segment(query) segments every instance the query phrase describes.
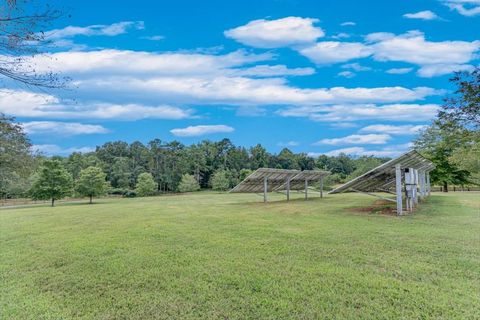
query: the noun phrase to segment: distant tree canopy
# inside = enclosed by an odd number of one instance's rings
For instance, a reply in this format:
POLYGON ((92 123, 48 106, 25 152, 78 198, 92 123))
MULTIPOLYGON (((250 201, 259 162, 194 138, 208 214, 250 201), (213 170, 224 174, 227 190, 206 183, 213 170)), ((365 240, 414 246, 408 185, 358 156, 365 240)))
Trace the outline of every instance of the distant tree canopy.
MULTIPOLYGON (((294 153, 288 149, 284 149, 278 154, 272 154, 259 144, 249 148, 234 146, 228 138, 218 141, 203 141, 190 146, 186 146, 176 141, 166 142, 156 139, 145 145, 137 141, 130 144, 122 141, 108 142, 89 153, 73 153, 67 157, 53 157, 52 159, 59 161, 75 182, 77 193, 93 198, 102 194, 87 192, 89 183, 93 184, 105 180, 110 184, 112 193, 126 196, 145 195, 167 192, 184 192, 213 187, 218 190, 228 190, 244 179, 255 170, 262 167, 309 170, 316 169, 330 170, 334 174, 327 185, 340 183, 388 160, 387 158, 365 157, 352 158, 344 154, 337 156, 323 156, 315 159, 303 153, 294 153), (104 180, 100 175, 100 171, 106 176, 104 180)), ((0 154, 0 161, 5 164, 0 168, 0 172, 18 172, 24 176, 24 180, 19 180, 17 175, 13 175, 7 180, 3 178, 2 186, 8 181, 11 196, 20 196, 28 190, 33 180, 29 178, 36 167, 36 163, 41 164, 49 158, 30 155, 30 143, 19 125, 16 125, 17 138, 8 140, 8 145, 14 145, 19 141, 18 151, 26 158, 22 162, 18 152, 11 152, 7 166, 6 153, 0 154)))
POLYGON ((444 103, 432 125, 422 132, 416 140, 415 147, 436 164, 436 168, 431 174, 433 182, 443 185, 444 191, 448 192, 448 185, 453 184, 460 185, 480 183, 480 68, 470 72, 459 72, 455 74, 451 81, 457 88, 454 95, 445 98, 444 103))

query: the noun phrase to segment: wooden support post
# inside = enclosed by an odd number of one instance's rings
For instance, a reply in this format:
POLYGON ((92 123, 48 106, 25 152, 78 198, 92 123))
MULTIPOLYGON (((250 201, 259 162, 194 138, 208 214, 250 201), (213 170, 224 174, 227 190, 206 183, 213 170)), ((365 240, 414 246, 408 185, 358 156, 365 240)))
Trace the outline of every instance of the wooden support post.
POLYGON ((286 191, 287 201, 291 200, 290 199, 290 178, 287 178, 286 185, 286 191))
POLYGON ((266 177, 264 177, 264 203, 268 202, 267 201, 267 197, 268 185, 268 178, 266 177))
POLYGON ((400 164, 396 164, 395 167, 396 187, 396 199, 397 211, 397 215, 402 215, 402 177, 401 168, 400 164))
POLYGON ((308 181, 309 180, 305 179, 305 200, 309 199, 308 198, 308 181))
POLYGON ((320 198, 323 198, 323 177, 321 177, 320 180, 320 198))

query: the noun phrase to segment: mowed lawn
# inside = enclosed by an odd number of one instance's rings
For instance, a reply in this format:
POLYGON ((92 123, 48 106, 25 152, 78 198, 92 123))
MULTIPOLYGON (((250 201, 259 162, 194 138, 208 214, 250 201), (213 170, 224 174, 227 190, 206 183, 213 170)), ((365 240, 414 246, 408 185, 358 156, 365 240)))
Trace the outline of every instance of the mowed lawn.
MULTIPOLYGON (((399 218, 358 209, 373 205, 375 198, 356 194, 328 195, 323 199, 280 201, 264 204, 258 195, 198 193, 185 195, 130 199, 107 199, 91 205, 81 203, 63 204, 56 207, 32 207, 0 210, 0 269, 1 319, 318 319, 480 319, 480 193, 434 194, 412 215, 399 218)), ((282 195, 272 195, 272 200, 282 200, 282 195)))

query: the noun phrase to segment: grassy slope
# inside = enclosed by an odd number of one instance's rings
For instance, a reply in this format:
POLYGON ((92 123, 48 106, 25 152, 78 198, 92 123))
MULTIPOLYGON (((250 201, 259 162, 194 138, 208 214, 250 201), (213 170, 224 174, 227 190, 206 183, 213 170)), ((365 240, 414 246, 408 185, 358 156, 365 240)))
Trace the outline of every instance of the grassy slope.
POLYGON ((348 207, 369 206, 373 200, 367 196, 351 194, 330 196, 321 199, 263 204, 256 195, 236 195, 202 193, 193 195, 134 199, 106 200, 94 205, 72 204, 53 208, 46 207, 0 210, 0 319, 67 319, 74 318, 97 319, 200 319, 233 319, 406 318, 480 319, 480 281, 479 194, 435 194, 413 215, 401 218, 353 212, 348 207))

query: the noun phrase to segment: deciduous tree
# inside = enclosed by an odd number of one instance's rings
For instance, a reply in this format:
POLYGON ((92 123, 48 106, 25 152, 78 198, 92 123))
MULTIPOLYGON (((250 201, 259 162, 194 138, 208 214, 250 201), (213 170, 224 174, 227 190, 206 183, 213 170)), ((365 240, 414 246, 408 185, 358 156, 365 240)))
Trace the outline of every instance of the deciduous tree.
POLYGON ((93 202, 93 197, 104 195, 107 191, 110 185, 106 180, 106 175, 101 168, 92 166, 82 170, 79 175, 79 178, 76 184, 76 190, 80 195, 89 197, 89 203, 92 204, 93 202))
POLYGON ((32 198, 38 200, 51 200, 51 206, 53 207, 55 201, 72 194, 73 181, 72 177, 59 160, 45 160, 40 167, 30 192, 32 198))
POLYGON ((142 196, 147 196, 155 194, 155 193, 157 189, 157 185, 154 180, 152 175, 149 173, 143 173, 138 176, 138 183, 137 181, 135 192, 136 190, 137 195, 142 196))
POLYGON ((200 190, 200 186, 198 182, 193 175, 185 174, 184 174, 181 181, 179 185, 179 191, 182 192, 192 192, 200 190))
POLYGON ((214 174, 211 179, 211 185, 213 190, 221 191, 225 191, 229 189, 230 187, 230 182, 228 178, 227 173, 225 170, 219 170, 214 173, 214 174))

